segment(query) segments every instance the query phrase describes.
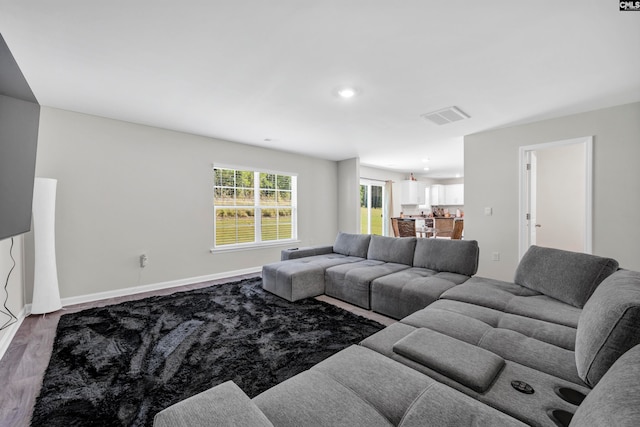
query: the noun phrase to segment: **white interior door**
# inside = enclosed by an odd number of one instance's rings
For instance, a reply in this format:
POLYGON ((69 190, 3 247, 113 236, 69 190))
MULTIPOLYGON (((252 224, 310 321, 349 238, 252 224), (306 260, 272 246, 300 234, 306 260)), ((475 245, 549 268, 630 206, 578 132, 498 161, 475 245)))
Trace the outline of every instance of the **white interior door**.
POLYGON ((531 146, 521 147, 521 165, 522 169, 521 182, 520 253, 521 257, 530 245, 535 245, 588 253, 592 252, 592 159, 592 138, 588 137, 531 146))

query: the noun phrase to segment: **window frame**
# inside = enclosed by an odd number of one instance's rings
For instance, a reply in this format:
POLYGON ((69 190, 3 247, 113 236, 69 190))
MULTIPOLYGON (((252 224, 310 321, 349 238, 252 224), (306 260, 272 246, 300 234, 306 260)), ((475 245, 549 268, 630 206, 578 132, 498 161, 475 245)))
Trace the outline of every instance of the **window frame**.
MULTIPOLYGON (((252 167, 213 163, 211 169, 213 185, 212 184, 213 228, 213 244, 211 252, 229 251, 258 248, 263 247, 283 245, 298 241, 298 218, 297 195, 297 173, 271 170, 252 167), (217 186, 215 180, 215 169, 223 169, 236 171, 252 172, 254 175, 253 182, 254 204, 250 206, 240 205, 216 205, 216 188, 220 188, 224 186, 217 186), (250 242, 222 244, 216 244, 217 226, 217 212, 221 209, 254 209, 254 240, 250 242), (291 191, 291 199, 290 206, 280 206, 276 203, 272 204, 261 202, 260 197, 261 190, 266 190, 260 187, 260 174, 272 174, 278 176, 288 176, 291 180, 291 189, 286 191, 291 191), (268 209, 281 209, 284 208, 291 209, 291 237, 282 239, 266 240, 262 240, 262 211, 268 209)), ((279 191, 276 184, 273 190, 277 193, 279 191)), ((279 219, 279 215, 275 218, 279 219)))

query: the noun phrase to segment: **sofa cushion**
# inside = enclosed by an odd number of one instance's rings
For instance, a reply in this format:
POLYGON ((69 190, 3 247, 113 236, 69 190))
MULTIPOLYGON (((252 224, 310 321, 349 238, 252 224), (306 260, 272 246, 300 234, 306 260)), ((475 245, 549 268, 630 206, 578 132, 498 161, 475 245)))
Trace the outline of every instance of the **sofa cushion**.
POLYGON ((557 346, 571 351, 575 351, 576 333, 576 329, 571 327, 566 326, 529 317, 504 312, 481 306, 453 300, 440 299, 429 306, 429 309, 437 309, 449 311, 470 317, 481 321, 495 328, 505 329, 515 331, 525 336, 557 346))
POLYGON ((422 427, 429 426, 448 427, 471 426, 512 427, 523 427, 527 425, 495 409, 461 393, 443 384, 435 383, 426 390, 416 401, 405 415, 398 427, 422 427))
POLYGON ((487 333, 478 344, 481 347, 518 364, 522 365, 578 385, 584 385, 577 372, 574 352, 553 345, 524 335, 518 332, 506 329, 494 328, 487 333))
POLYGON ((423 268, 413 267, 375 279, 371 284, 371 306, 372 310, 396 319, 400 319, 423 308, 437 300, 443 292, 467 280, 468 276, 460 275, 455 273, 439 272, 423 268))
POLYGON ((483 306, 509 313, 576 328, 581 311, 580 309, 525 287, 513 283, 475 276, 464 283, 454 287, 442 294, 441 299, 455 300, 483 306))
POLYGON ((179 426, 202 427, 213 425, 235 427, 245 427, 274 426, 261 411, 237 385, 230 380, 217 386, 181 401, 157 413, 154 418, 154 427, 170 427, 179 426))
MULTIPOLYGON (((315 426, 328 426, 351 427, 355 426, 392 427, 392 423, 388 420, 355 392, 341 384, 332 377, 316 370, 307 370, 269 389, 252 399, 258 407, 275 426, 284 427, 315 426)), ((208 425, 214 426, 218 424, 212 423, 208 425)))
POLYGON ((515 275, 515 283, 579 308, 583 307, 598 285, 608 276, 615 272, 618 267, 618 262, 613 259, 575 252, 566 251, 558 249, 541 247, 533 245, 527 251, 518 265, 515 275))
POLYGON ((263 289, 292 302, 305 298, 318 296, 325 292, 324 277, 324 268, 320 265, 312 263, 282 261, 278 263, 264 265, 262 269, 262 285, 263 289))
POLYGON ((324 255, 333 253, 333 246, 313 246, 315 247, 291 248, 285 249, 281 251, 281 261, 287 260, 298 259, 313 256, 320 255, 324 255))
POLYGON ((410 266, 412 265, 416 242, 416 238, 413 237, 399 238, 372 235, 367 255, 368 259, 376 260, 393 263, 404 264, 410 266))
POLYGON ((333 251, 340 254, 362 258, 366 258, 370 242, 371 236, 366 234, 352 234, 339 232, 333 246, 333 251))
POLYGON ((355 262, 363 261, 364 259, 360 257, 350 256, 346 256, 341 254, 333 253, 322 255, 317 255, 284 261, 287 263, 310 264, 315 264, 320 266, 326 269, 337 265, 355 262))
POLYGON ((468 276, 474 275, 477 271, 478 265, 479 249, 477 241, 473 240, 422 239, 418 239, 416 243, 415 252, 413 258, 413 266, 425 268, 437 271, 443 271, 456 273, 468 276))
POLYGON ((370 404, 396 426, 408 408, 422 392, 426 388, 436 381, 423 375, 376 352, 361 346, 353 345, 314 366, 311 370, 323 373, 354 392, 362 399, 370 404))
POLYGON ((340 299, 363 308, 370 309, 370 290, 371 282, 379 277, 399 271, 410 267, 404 264, 391 263, 375 260, 365 260, 363 261, 339 265, 329 268, 325 272, 325 291, 326 295, 340 299))
MULTIPOLYGON (((575 362, 575 355, 573 351, 530 336, 543 322, 523 317, 516 320, 514 316, 499 312, 489 313, 481 307, 467 304, 467 310, 456 301, 439 300, 424 309, 404 318, 399 322, 418 328, 427 328, 495 353, 503 358, 582 386, 582 381, 578 375, 575 362), (503 316, 509 318, 507 325, 518 330, 501 328, 503 316)), ((570 329, 565 327, 549 325, 549 330, 559 330, 570 329)), ((541 338, 546 338, 544 331, 541 338)))
POLYGON ((489 351, 426 328, 419 328, 394 344, 393 351, 430 368, 478 392, 485 392, 489 387, 504 365, 504 359, 489 351))
POLYGON ((640 425, 640 346, 635 346, 619 358, 588 395, 578 408, 570 423, 570 427, 580 427, 584 426, 595 427, 626 426, 631 427, 640 425))
POLYGON ((604 280, 586 304, 580 317, 576 341, 576 362, 579 374, 584 381, 594 387, 613 363, 630 348, 640 343, 640 273, 627 270, 620 270, 604 280))

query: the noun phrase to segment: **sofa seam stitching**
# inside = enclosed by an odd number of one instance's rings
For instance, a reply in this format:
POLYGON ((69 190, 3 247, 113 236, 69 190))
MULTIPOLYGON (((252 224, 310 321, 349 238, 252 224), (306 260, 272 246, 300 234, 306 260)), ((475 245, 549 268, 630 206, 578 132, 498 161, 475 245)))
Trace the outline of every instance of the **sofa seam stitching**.
POLYGON ((435 381, 430 384, 420 393, 414 399, 409 405, 402 416, 397 426, 400 427, 403 423, 407 415, 416 404, 417 401, 425 394, 434 387, 436 386, 437 382, 435 381))
POLYGON ((394 423, 385 415, 371 402, 363 397, 352 388, 340 381, 334 376, 316 369, 315 371, 320 373, 330 378, 338 384, 348 390, 360 400, 370 407, 377 413, 382 417, 392 424, 394 423))

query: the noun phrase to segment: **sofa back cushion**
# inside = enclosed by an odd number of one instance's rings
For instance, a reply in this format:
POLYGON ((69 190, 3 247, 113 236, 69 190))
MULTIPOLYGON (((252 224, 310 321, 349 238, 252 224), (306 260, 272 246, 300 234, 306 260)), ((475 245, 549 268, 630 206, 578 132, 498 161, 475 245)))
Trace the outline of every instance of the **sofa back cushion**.
POLYGON ((372 235, 367 257, 369 259, 393 263, 405 264, 409 266, 412 264, 416 242, 416 238, 412 237, 398 238, 372 235))
POLYGON ((441 272, 450 272, 464 275, 471 276, 477 272, 478 266, 479 249, 477 241, 473 240, 462 240, 428 239, 418 239, 413 260, 413 266, 424 268, 441 272))
POLYGON ((640 344, 640 272, 625 270, 620 270, 604 280, 585 305, 579 319, 576 340, 575 352, 578 374, 584 382, 591 386, 595 386, 615 361, 624 353, 635 345, 640 344))
POLYGON ((333 251, 342 255, 366 258, 370 242, 371 236, 366 234, 352 234, 339 232, 333 246, 333 251))
POLYGON ((597 385, 586 397, 577 409, 568 426, 573 427, 579 427, 583 426, 596 427, 623 426, 640 426, 640 346, 636 346, 620 357, 597 385))
POLYGON ((517 267, 514 282, 518 284, 579 308, 583 307, 598 285, 607 277, 617 270, 618 262, 610 258, 605 258, 588 254, 543 247, 533 245, 527 251, 517 267))

